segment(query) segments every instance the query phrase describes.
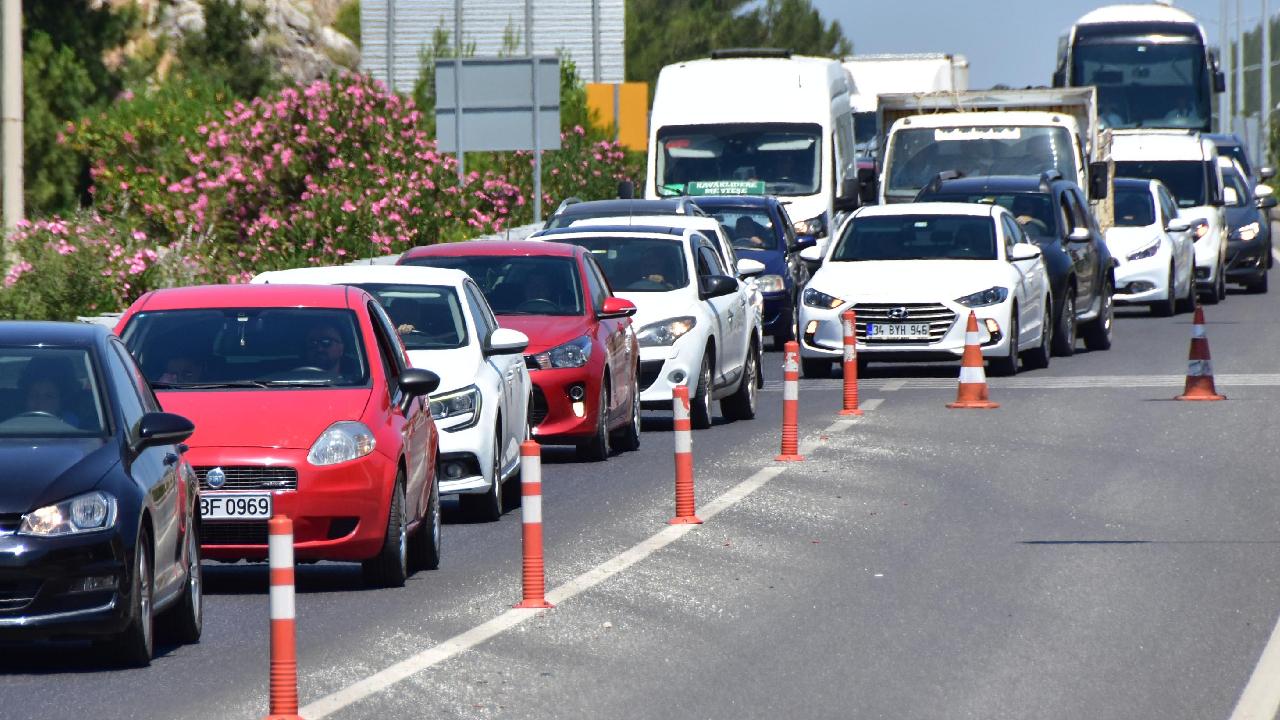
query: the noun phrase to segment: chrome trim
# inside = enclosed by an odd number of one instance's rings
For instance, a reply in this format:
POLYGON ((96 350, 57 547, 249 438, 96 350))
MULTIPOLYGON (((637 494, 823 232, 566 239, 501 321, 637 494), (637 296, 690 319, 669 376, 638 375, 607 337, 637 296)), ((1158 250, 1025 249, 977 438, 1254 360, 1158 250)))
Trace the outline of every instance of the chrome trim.
POLYGON ((118 598, 113 598, 109 602, 101 606, 86 609, 41 615, 12 618, 0 618, 0 628, 9 627, 25 627, 33 624, 65 620, 87 615, 109 611, 115 608, 118 598))

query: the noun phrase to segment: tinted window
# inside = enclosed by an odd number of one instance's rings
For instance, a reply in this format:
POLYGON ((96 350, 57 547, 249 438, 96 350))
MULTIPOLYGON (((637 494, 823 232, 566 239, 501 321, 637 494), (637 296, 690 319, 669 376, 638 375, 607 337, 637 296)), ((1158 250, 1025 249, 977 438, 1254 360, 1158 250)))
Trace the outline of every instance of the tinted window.
POLYGON ((724 225, 734 247, 739 249, 756 250, 771 250, 778 249, 778 240, 779 230, 765 208, 749 207, 717 207, 708 212, 724 225))
POLYGON ((113 344, 107 358, 108 372, 116 391, 116 397, 127 431, 131 433, 135 430, 144 412, 142 400, 134 382, 136 363, 131 361, 127 353, 121 351, 113 344))
POLYGON ((490 333, 498 327, 498 323, 489 310, 483 294, 473 283, 465 283, 464 288, 467 303, 475 322, 482 337, 487 338, 490 333))
MULTIPOLYGON (((0 347, 0 437, 19 437, 23 438, 97 436, 105 434, 107 426, 103 398, 92 354, 87 349, 71 348, 0 347)), ((128 374, 124 372, 122 392, 132 392, 128 374)), ((141 400, 135 397, 133 403, 138 406, 137 416, 141 416, 141 400)))
MULTIPOLYGON (((676 195, 686 193, 690 182, 730 180, 762 182, 764 193, 772 195, 812 195, 821 187, 822 129, 816 124, 761 123, 757 124, 711 124, 661 127, 657 133, 656 191, 661 195, 676 195)), ((769 100, 762 96, 761 103, 769 100)))
POLYGON ((467 331, 460 304, 454 289, 450 287, 407 284, 356 284, 368 292, 385 308, 405 346, 409 350, 449 349, 463 347, 467 342, 467 331))
POLYGON ((262 388, 320 386, 363 386, 368 384, 367 353, 355 314, 348 310, 320 308, 223 308, 143 312, 132 318, 122 337, 154 388, 168 390, 220 389, 229 387, 262 388))
POLYGON ((1050 237, 1056 233, 1058 224, 1051 197, 1044 193, 1014 193, 1002 194, 980 193, 972 194, 950 193, 941 193, 920 198, 921 200, 945 202, 960 202, 998 205, 1008 210, 1028 234, 1034 237, 1050 237))
POLYGON ((1235 190, 1237 200, 1233 203, 1226 203, 1231 207, 1240 207, 1248 205, 1252 194, 1249 190, 1246 181, 1236 170, 1232 169, 1223 171, 1224 186, 1235 190))
POLYGON ((698 271, 700 276, 723 275, 727 274, 716 252, 708 245, 699 245, 698 252, 698 271))
POLYGON ((682 241, 651 238, 587 236, 554 240, 578 245, 589 250, 615 292, 664 292, 687 286, 689 281, 682 241))
POLYGON ((1131 177, 1160 180, 1169 190, 1177 202, 1178 206, 1183 208, 1206 205, 1206 174, 1204 163, 1192 160, 1190 161, 1124 161, 1115 163, 1115 173, 1117 177, 1131 177))
POLYGON ((890 153, 889 178, 885 193, 897 197, 912 197, 941 171, 956 170, 968 176, 1015 175, 1038 175, 1045 170, 1058 169, 1065 178, 1075 177, 1076 172, 1073 142, 1069 131, 1064 128, 995 127, 921 128, 902 130, 894 133, 890 153))
POLYGON ((597 312, 601 311, 604 302, 610 295, 607 283, 590 260, 588 255, 588 259, 585 265, 585 272, 589 290, 592 300, 593 309, 597 312))
POLYGON ((831 257, 833 261, 951 259, 993 260, 997 258, 993 223, 990 217, 964 216, 931 216, 909 215, 858 217, 848 223, 831 257))
POLYGON ((1138 227, 1150 225, 1155 223, 1155 207, 1150 190, 1146 186, 1138 188, 1117 186, 1115 190, 1114 207, 1114 225, 1125 227, 1138 227))
POLYGON ((1159 37, 1099 38, 1095 41, 1078 42, 1073 54, 1072 84, 1078 86, 1096 85, 1098 93, 1098 118, 1103 127, 1118 128, 1151 127, 1174 128, 1206 128, 1210 112, 1204 47, 1189 37, 1184 38, 1162 33, 1159 37))
POLYGON ((475 281, 495 313, 499 315, 532 315, 575 316, 584 314, 582 287, 576 260, 560 257, 477 255, 473 256, 430 256, 407 259, 405 264, 430 266, 464 271, 475 281))

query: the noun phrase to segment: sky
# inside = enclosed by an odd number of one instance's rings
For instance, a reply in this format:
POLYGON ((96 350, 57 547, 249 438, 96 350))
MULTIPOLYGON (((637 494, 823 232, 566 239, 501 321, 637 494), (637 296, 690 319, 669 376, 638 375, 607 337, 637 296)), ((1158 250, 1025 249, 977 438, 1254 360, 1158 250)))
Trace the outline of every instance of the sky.
MULTIPOLYGON (((1095 0, 811 0, 827 20, 838 20, 857 53, 947 52, 965 55, 970 63, 970 88, 981 89, 1002 83, 1014 87, 1050 84, 1056 62, 1057 40, 1073 22, 1088 11, 1110 3, 1095 0)), ((1177 0, 1174 5, 1198 17, 1214 45, 1218 45, 1220 0, 1177 0)), ((1261 0, 1229 0, 1233 27, 1236 3, 1241 3, 1246 24, 1255 24, 1261 9, 1261 0)), ((1280 0, 1270 4, 1274 11, 1280 10, 1280 0)))

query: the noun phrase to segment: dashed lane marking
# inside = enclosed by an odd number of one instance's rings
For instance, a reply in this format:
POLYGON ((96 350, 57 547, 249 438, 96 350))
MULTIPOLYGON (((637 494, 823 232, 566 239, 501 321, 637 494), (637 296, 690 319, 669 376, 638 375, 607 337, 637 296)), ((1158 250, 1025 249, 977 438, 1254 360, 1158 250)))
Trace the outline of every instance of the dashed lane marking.
POLYGON ((1278 262, 1280 262, 1280 249, 1272 248, 1272 254, 1273 258, 1278 262))
MULTIPOLYGON (((512 608, 486 622, 405 659, 301 708, 300 715, 309 720, 320 720, 390 687, 415 674, 439 664, 479 645, 496 636, 521 624, 544 611, 536 609, 516 609, 512 608)), ((682 537, 699 526, 693 525, 677 525, 667 527, 628 549, 546 593, 547 602, 558 605, 620 573, 682 537)), ((783 473, 786 467, 771 465, 761 469, 698 509, 698 515, 707 521, 736 504, 783 473)), ((858 422, 859 418, 841 418, 820 432, 819 436, 844 430, 858 422)), ((814 451, 819 443, 818 438, 810 438, 800 445, 802 453, 814 451)), ((872 410, 884 402, 877 398, 861 404, 863 410, 872 410)))
POLYGON ((1273 720, 1280 709, 1280 619, 1276 624, 1254 670, 1235 707, 1229 720, 1273 720))
POLYGON ((889 380, 885 382, 880 389, 886 392, 896 391, 901 389, 906 385, 906 380, 898 379, 896 380, 889 380))
MULTIPOLYGON (((991 388, 1004 389, 1031 389, 1035 390, 1058 389, 1180 387, 1185 384, 1185 375, 1115 375, 1107 376, 1051 377, 1036 376, 1005 378, 986 378, 991 388)), ((908 379, 871 379, 858 381, 861 388, 884 391, 955 388, 957 380, 953 378, 912 378, 908 379)), ((1217 384, 1223 386, 1242 386, 1271 387, 1280 386, 1280 374, 1219 374, 1215 378, 1217 384)), ((811 390, 832 391, 842 387, 842 381, 823 379, 803 381, 799 384, 801 391, 811 390)), ((783 388, 780 381, 767 381, 761 391, 778 393, 783 388)))

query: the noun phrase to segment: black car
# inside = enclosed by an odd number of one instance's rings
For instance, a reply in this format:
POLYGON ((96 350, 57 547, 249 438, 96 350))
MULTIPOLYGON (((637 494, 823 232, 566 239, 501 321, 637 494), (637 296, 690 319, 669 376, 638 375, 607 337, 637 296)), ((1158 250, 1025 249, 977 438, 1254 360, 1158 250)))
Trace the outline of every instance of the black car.
POLYGON ((105 327, 80 323, 4 322, 0 324, 0 464, 7 468, 0 490, 0 642, 88 637, 106 646, 125 664, 146 666, 153 656, 155 618, 165 622, 173 641, 197 642, 203 625, 197 478, 182 454, 194 425, 181 416, 161 412, 157 400, 123 344, 105 327))
POLYGON ((594 218, 623 217, 630 215, 707 215, 688 196, 671 199, 613 199, 589 201, 581 201, 574 198, 567 199, 560 204, 555 212, 544 224, 544 229, 553 229, 567 227, 575 221, 594 218))
POLYGON ((1228 280, 1242 284, 1250 293, 1265 293, 1268 289, 1268 272, 1273 264, 1271 233, 1268 211, 1278 203, 1273 195, 1256 196, 1255 187, 1242 172, 1237 163, 1222 167, 1224 190, 1229 190, 1224 210, 1228 233, 1227 260, 1225 275, 1228 280))
POLYGON ((1038 177, 998 176, 965 178, 942 172, 918 194, 915 201, 971 202, 1001 205, 1012 212, 1033 243, 1040 247, 1050 282, 1054 324, 1052 349, 1055 355, 1066 356, 1074 353, 1076 336, 1082 337, 1088 350, 1105 350, 1111 347, 1113 319, 1114 263, 1083 192, 1075 183, 1065 179, 1056 171, 1050 171, 1038 177))
POLYGON ((1245 142, 1238 134, 1204 134, 1203 136, 1213 142, 1220 156, 1229 156, 1239 164, 1246 178, 1251 186, 1255 186, 1261 182, 1266 182, 1276 175, 1275 168, 1268 166, 1262 166, 1255 169, 1250 162, 1245 142))
POLYGON ((765 272, 753 278, 763 295, 763 331, 772 337, 776 348, 780 350, 785 342, 794 338, 795 313, 800 292, 808 280, 810 273, 807 265, 799 257, 800 250, 814 242, 801 242, 782 203, 774 196, 700 196, 695 198, 694 203, 720 222, 728 231, 738 257, 755 259, 765 265, 765 272))

